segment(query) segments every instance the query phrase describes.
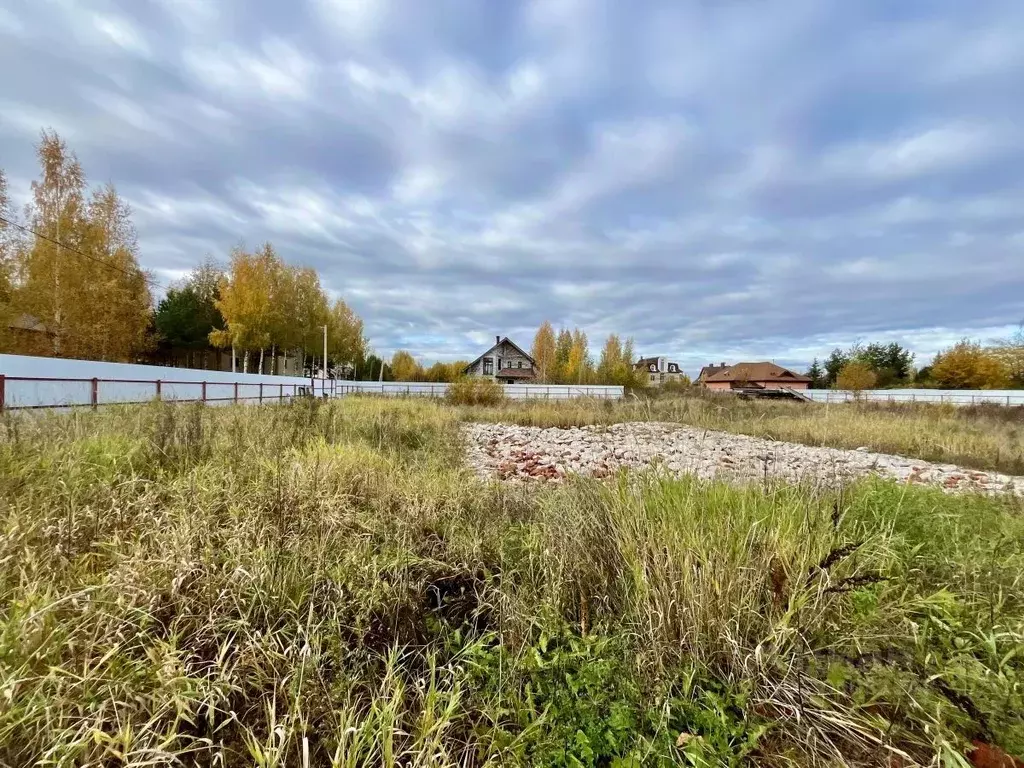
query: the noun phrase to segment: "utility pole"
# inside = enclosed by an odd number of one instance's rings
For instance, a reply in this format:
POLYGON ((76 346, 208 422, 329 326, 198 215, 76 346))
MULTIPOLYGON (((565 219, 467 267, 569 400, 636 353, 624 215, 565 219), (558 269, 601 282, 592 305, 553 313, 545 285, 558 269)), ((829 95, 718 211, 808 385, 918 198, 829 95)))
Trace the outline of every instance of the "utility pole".
POLYGON ((326 380, 327 374, 327 335, 328 327, 325 323, 323 327, 323 364, 322 379, 326 380))

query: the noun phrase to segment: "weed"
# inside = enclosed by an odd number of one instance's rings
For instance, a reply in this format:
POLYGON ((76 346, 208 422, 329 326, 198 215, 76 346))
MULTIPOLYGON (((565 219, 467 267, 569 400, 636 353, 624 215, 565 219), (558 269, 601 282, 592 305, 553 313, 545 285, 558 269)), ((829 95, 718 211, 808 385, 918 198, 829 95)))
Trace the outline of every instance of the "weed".
MULTIPOLYGON (((641 475, 608 484, 584 479, 533 491, 478 482, 460 463, 459 410, 437 402, 349 398, 343 401, 213 408, 161 404, 59 415, 34 414, 6 422, 0 444, 0 765, 84 765, 353 766, 866 764, 955 764, 973 739, 1019 754, 1024 750, 1024 508, 1019 500, 961 496, 868 481, 837 491, 771 484, 754 488, 641 475)), ((574 413, 524 405, 517 419, 574 417, 574 413)), ((625 404, 584 411, 621 417, 625 404)), ((665 413, 660 402, 643 405, 654 418, 665 413)))

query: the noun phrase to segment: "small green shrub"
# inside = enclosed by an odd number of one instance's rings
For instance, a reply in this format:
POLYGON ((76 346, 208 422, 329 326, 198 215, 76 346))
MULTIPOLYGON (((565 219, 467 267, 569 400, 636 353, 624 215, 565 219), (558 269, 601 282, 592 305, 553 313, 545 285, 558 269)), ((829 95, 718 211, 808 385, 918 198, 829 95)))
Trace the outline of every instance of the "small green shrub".
POLYGON ((446 400, 452 405, 474 405, 493 406, 503 404, 506 399, 502 385, 492 379, 479 377, 467 377, 450 384, 447 391, 446 400))

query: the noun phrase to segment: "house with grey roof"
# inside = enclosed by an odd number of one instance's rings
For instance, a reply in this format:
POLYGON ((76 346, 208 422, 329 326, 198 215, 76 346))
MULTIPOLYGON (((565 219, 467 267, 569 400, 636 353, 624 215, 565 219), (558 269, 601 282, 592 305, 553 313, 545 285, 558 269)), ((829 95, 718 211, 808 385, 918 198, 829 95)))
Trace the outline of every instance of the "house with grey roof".
POLYGON ((536 379, 535 362, 532 357, 507 337, 496 336, 495 344, 466 367, 464 371, 466 375, 491 378, 501 383, 531 383, 536 379))

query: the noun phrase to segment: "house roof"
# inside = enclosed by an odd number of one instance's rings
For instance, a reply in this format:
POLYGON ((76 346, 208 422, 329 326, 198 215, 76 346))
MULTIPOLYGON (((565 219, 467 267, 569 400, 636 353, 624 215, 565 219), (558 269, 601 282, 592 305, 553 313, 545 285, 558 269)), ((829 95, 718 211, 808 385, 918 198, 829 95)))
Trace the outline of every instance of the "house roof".
POLYGON ((796 373, 770 362, 746 362, 733 365, 704 377, 703 382, 753 382, 772 381, 811 382, 810 378, 796 373))
POLYGON ((482 354, 468 364, 464 370, 468 372, 473 367, 484 357, 488 355, 495 349, 505 343, 509 344, 521 355, 530 361, 531 365, 535 365, 535 360, 507 337, 502 337, 500 340, 489 348, 482 354))
POLYGON ((522 369, 516 368, 503 368, 495 374, 496 378, 531 379, 535 377, 535 373, 533 369, 527 368, 522 369))
POLYGON ((49 329, 39 319, 32 315, 28 314, 22 314, 9 322, 8 326, 10 329, 19 330, 49 334, 49 329))
POLYGON ((727 370, 730 367, 724 364, 717 366, 712 364, 707 366, 702 367, 698 376, 698 380, 701 381, 706 380, 708 376, 715 374, 715 373, 727 370))
MULTIPOLYGON (((640 358, 634 365, 634 370, 641 370, 639 369, 649 370, 651 365, 657 365, 659 357, 652 357, 648 358, 640 358)), ((668 370, 673 370, 671 372, 682 371, 677 362, 665 360, 668 370)))

